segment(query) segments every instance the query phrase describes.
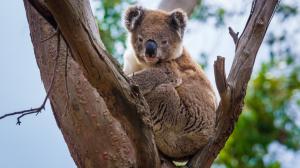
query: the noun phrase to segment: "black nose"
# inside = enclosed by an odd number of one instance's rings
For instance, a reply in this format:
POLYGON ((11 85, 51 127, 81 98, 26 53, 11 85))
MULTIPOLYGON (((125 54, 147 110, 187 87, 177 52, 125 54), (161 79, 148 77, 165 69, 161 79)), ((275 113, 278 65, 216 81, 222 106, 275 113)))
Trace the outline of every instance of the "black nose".
POLYGON ((145 53, 147 54, 145 55, 151 56, 149 57, 154 56, 156 55, 157 48, 157 45, 155 41, 151 40, 148 40, 145 45, 146 49, 145 53))

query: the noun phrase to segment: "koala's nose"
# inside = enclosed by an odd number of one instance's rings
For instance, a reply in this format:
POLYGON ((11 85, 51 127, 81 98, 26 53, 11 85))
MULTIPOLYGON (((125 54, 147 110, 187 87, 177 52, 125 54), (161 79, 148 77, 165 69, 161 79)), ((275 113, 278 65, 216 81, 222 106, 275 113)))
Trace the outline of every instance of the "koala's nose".
POLYGON ((157 45, 155 41, 153 40, 148 40, 145 45, 146 51, 145 50, 146 55, 150 56, 151 57, 156 55, 157 47, 157 45))

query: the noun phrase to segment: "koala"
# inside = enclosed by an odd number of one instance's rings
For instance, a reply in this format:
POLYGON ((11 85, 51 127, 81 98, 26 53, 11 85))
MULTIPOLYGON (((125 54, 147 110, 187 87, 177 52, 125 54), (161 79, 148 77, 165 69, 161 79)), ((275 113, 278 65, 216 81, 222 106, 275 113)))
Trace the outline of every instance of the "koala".
POLYGON ((132 6, 125 12, 125 25, 129 33, 129 45, 124 55, 124 73, 128 75, 130 79, 134 84, 138 85, 150 108, 150 114, 153 124, 153 129, 156 145, 163 156, 176 160, 186 160, 200 150, 207 144, 214 134, 215 119, 216 115, 216 98, 214 92, 210 83, 204 72, 198 64, 194 62, 182 43, 187 20, 187 15, 182 10, 178 9, 168 12, 157 10, 146 9, 138 6, 132 6))

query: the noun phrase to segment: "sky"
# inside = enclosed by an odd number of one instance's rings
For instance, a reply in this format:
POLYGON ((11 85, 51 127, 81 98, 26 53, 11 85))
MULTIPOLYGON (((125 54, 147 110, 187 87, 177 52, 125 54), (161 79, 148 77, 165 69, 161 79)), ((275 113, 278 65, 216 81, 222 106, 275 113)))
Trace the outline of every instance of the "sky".
MULTIPOLYGON (((1 52, 0 73, 1 82, 0 85, 0 115, 11 112, 37 107, 41 104, 45 96, 45 91, 41 80, 40 75, 35 59, 23 2, 19 0, 8 0, 1 2, 0 11, 0 18, 1 22, 0 31, 0 48, 1 52)), ((0 168, 18 168, 22 167, 27 168, 72 168, 76 167, 70 155, 62 135, 55 122, 49 103, 47 103, 46 110, 37 116, 34 115, 23 117, 21 126, 16 125, 16 117, 11 117, 0 121, 0 168)), ((192 55, 196 55, 200 50, 208 50, 212 56, 209 59, 209 65, 207 73, 212 73, 212 63, 218 54, 226 57, 226 69, 228 70, 231 64, 234 52, 234 45, 226 29, 220 29, 216 31, 212 31, 209 26, 202 24, 188 23, 188 31, 193 32, 186 34, 184 43, 190 51, 192 55), (194 44, 197 40, 197 45, 194 44)), ((272 144, 269 150, 274 151, 274 155, 279 153, 285 168, 290 168, 298 164, 297 160, 300 160, 299 153, 291 153, 282 148, 277 144, 272 144)), ((247 16, 240 18, 233 18, 229 24, 237 31, 242 31, 244 23, 246 22, 247 16)), ((159 1, 155 0, 151 1, 141 0, 140 3, 145 6, 154 9, 159 1)), ((262 57, 258 57, 255 67, 262 61, 267 58, 262 57)), ((211 81, 214 83, 213 75, 209 75, 211 81)), ((265 52, 262 48, 258 54, 265 52)), ((276 157, 271 154, 270 157, 276 157)), ((233 4, 239 5, 237 2, 233 4)), ((233 7, 229 5, 228 8, 233 7)))
MULTIPOLYGON (((38 107, 42 102, 45 95, 45 91, 42 84, 39 71, 34 57, 33 48, 30 37, 29 30, 24 8, 23 1, 17 0, 11 0, 7 1, 2 1, 0 7, 0 18, 1 22, 0 31, 0 48, 1 52, 0 73, 1 80, 0 89, 0 115, 10 112, 27 109, 34 107, 38 107)), ((21 126, 17 126, 15 117, 6 118, 0 121, 0 168, 18 168, 22 167, 27 168, 71 168, 76 167, 69 153, 61 133, 56 124, 51 110, 48 103, 45 110, 39 116, 28 116, 24 118, 21 126)))

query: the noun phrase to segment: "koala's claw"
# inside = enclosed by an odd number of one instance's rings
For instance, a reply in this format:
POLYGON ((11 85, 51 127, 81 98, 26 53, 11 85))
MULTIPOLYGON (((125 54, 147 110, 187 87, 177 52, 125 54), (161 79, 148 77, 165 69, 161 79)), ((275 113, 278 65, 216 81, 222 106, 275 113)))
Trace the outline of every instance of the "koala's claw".
POLYGON ((179 78, 175 79, 175 80, 171 82, 173 84, 175 88, 180 86, 182 83, 182 78, 179 78))

